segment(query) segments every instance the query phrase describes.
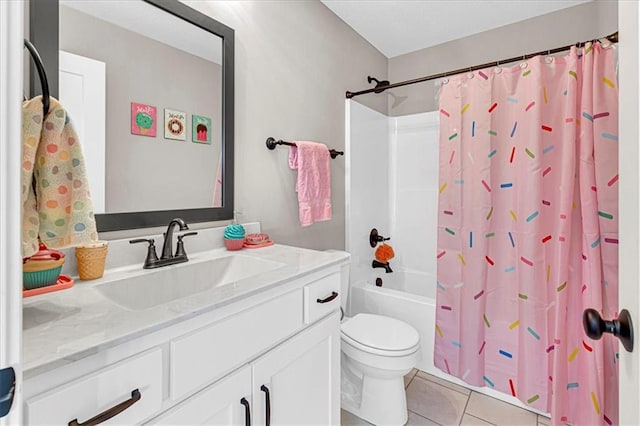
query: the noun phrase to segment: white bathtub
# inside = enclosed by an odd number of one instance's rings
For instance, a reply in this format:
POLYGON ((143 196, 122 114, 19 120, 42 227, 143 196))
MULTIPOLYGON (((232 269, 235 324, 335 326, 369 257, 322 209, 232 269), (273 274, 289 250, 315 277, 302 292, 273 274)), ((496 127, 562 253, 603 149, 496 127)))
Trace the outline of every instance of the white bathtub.
POLYGON ((350 306, 351 316, 360 313, 371 313, 383 315, 399 319, 404 321, 416 328, 420 335, 421 353, 417 368, 428 373, 437 374, 441 373, 433 365, 433 357, 436 281, 434 275, 413 271, 395 270, 387 275, 381 268, 379 273, 375 273, 365 282, 355 283, 351 285, 350 306), (375 278, 380 278, 384 281, 382 287, 375 286, 375 278))
POLYGON ((392 273, 387 274, 381 269, 375 272, 371 272, 368 278, 364 281, 351 284, 351 290, 349 302, 349 311, 351 316, 360 313, 370 313, 383 315, 399 319, 411 325, 418 331, 420 336, 421 354, 416 368, 423 371, 451 382, 545 416, 550 414, 535 410, 510 395, 505 394, 486 387, 477 387, 469 385, 456 377, 447 374, 434 366, 433 361, 435 329, 436 278, 431 274, 424 273, 417 271, 409 271, 399 268, 392 273), (376 287, 375 278, 380 278, 384 281, 382 287, 376 287))

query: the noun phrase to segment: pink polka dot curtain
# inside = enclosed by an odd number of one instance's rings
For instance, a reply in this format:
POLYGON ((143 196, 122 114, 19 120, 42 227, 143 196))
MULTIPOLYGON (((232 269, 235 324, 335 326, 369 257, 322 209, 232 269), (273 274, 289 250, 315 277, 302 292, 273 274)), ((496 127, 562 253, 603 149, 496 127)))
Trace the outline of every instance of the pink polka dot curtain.
POLYGON ((589 43, 582 49, 573 48, 568 56, 550 59, 540 55, 512 68, 490 69, 454 77, 442 86, 440 98, 440 188, 438 220, 438 282, 435 345, 435 363, 438 368, 475 386, 485 386, 513 396, 537 410, 551 413, 553 423, 582 425, 617 424, 618 414, 618 342, 609 335, 598 341, 590 340, 582 330, 582 312, 593 307, 609 320, 617 316, 618 282, 618 90, 614 48, 589 43))

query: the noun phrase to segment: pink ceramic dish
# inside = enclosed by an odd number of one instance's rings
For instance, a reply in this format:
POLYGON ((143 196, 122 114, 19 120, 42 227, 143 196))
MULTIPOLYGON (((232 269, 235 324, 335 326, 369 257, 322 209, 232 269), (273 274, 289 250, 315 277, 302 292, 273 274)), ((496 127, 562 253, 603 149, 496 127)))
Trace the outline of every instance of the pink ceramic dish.
POLYGON ((60 275, 56 283, 52 285, 47 286, 33 289, 29 290, 23 290, 23 296, 24 298, 38 295, 61 290, 69 288, 74 285, 74 280, 66 275, 60 275))
POLYGON ((242 249, 245 241, 245 238, 239 239, 229 239, 225 238, 224 240, 227 250, 238 250, 242 249))
POLYGON ((246 237, 246 244, 252 245, 253 244, 262 244, 266 242, 270 241, 269 235, 264 233, 251 233, 253 234, 248 234, 246 237))

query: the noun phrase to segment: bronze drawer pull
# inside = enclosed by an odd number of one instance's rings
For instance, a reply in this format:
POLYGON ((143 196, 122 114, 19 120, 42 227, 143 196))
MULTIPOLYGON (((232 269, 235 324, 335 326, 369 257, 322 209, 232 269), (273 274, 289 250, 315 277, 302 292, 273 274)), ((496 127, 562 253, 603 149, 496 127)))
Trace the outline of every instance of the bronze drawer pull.
POLYGON ((77 419, 72 420, 68 424, 68 426, 92 426, 97 425, 110 419, 124 411, 141 399, 141 395, 140 390, 136 389, 131 392, 131 398, 127 400, 122 402, 115 406, 108 409, 83 423, 79 423, 77 419))
POLYGON ((322 303, 320 304, 327 303, 332 301, 340 294, 334 291, 331 295, 324 299, 320 299, 320 298, 317 299, 317 303, 322 303))

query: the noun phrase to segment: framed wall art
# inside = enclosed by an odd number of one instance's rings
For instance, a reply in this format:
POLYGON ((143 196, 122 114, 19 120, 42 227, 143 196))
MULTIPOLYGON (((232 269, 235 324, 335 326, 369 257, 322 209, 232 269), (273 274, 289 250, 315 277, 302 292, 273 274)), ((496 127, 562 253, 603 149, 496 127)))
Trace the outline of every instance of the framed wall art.
POLYGON ((182 140, 186 140, 186 113, 181 111, 173 110, 164 108, 165 115, 164 134, 166 139, 182 140))

